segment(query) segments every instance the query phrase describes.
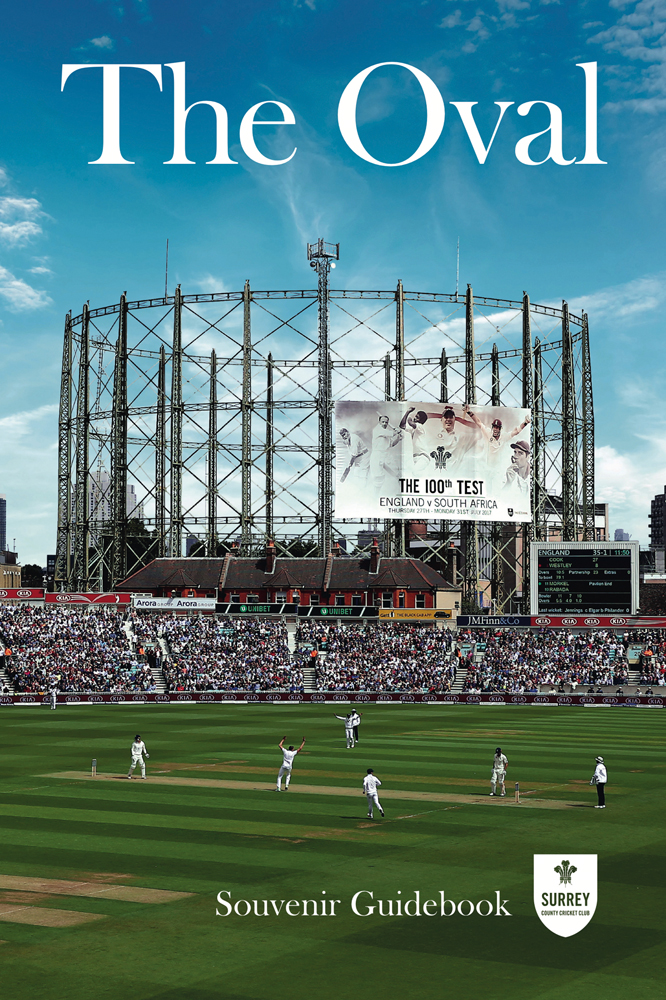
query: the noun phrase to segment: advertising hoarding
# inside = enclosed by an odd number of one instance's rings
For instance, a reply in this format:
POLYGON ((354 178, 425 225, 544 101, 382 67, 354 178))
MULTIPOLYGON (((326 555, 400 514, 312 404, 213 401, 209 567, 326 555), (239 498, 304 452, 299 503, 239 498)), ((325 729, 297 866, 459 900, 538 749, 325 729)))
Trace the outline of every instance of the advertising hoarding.
POLYGON ((337 401, 335 408, 336 434, 336 517, 349 517, 432 520, 437 519, 524 522, 531 521, 531 470, 530 413, 529 409, 426 402, 337 401))
POLYGON ((131 595, 126 593, 45 593, 45 604, 74 605, 113 605, 117 606, 130 604, 131 595))
POLYGON ((137 609, 159 611, 182 611, 186 610, 201 611, 216 611, 216 598, 194 598, 172 597, 148 597, 136 595, 132 595, 132 608, 137 609))

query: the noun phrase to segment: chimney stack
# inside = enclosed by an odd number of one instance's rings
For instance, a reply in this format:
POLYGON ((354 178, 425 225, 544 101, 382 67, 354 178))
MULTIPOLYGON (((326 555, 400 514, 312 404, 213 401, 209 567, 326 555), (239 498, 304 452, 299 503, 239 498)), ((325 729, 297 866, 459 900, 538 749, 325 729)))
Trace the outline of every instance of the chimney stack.
POLYGON ((274 540, 269 540, 266 547, 265 564, 265 571, 267 574, 271 574, 275 571, 276 557, 276 550, 274 540))
POLYGON ((372 544, 370 552, 370 574, 376 574, 378 570, 380 555, 380 549, 376 538, 374 538, 372 544))

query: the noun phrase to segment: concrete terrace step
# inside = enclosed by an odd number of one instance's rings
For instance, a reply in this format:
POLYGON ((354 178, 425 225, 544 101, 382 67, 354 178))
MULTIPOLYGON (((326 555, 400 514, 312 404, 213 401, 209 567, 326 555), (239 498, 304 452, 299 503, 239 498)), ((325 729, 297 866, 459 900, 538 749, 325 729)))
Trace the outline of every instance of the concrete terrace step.
POLYGON ((166 681, 162 669, 155 666, 150 666, 151 673, 153 677, 157 693, 164 693, 166 690, 166 681))

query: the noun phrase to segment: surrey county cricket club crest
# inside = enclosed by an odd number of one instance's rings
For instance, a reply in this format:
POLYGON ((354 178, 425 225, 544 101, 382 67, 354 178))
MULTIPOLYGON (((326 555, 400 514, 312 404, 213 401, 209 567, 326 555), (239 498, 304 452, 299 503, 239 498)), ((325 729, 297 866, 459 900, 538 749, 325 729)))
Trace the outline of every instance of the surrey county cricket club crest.
POLYGON ((569 937, 581 931, 590 921, 596 909, 597 901, 597 855, 589 854, 540 854, 534 856, 534 905, 540 920, 550 931, 562 937, 569 937))

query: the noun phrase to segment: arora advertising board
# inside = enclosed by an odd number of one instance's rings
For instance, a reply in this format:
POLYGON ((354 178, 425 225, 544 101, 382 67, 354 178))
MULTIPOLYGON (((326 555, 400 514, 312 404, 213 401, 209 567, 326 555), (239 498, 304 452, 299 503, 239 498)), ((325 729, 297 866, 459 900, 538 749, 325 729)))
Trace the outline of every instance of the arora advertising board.
POLYGON ((441 519, 524 522, 531 521, 530 486, 531 474, 530 413, 529 409, 426 402, 337 401, 335 409, 336 427, 336 516, 424 520, 441 519))

